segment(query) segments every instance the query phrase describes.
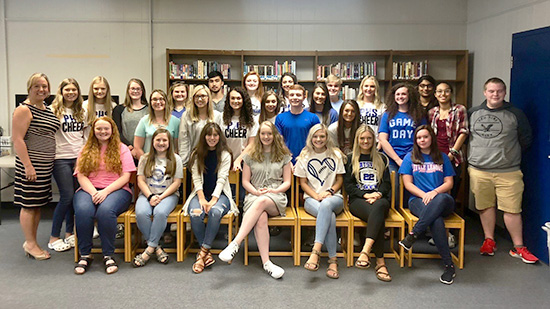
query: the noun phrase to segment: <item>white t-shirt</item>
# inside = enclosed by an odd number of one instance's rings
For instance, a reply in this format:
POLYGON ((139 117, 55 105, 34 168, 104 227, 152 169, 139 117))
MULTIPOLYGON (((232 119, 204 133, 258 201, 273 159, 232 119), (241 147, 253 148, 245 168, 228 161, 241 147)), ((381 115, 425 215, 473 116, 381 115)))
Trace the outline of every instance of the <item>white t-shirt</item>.
MULTIPOLYGON (((96 117, 99 118, 103 116, 107 116, 107 112, 105 106, 105 104, 101 104, 95 103, 95 109, 96 117)), ((87 100, 83 102, 83 108, 86 109, 87 112, 88 108, 88 100, 87 100)), ((112 108, 111 110, 115 108, 118 105, 114 102, 111 102, 112 108)))
MULTIPOLYGON (((146 183, 151 193, 156 194, 162 194, 174 181, 174 179, 179 179, 183 178, 183 166, 182 161, 179 155, 174 154, 176 159, 176 169, 173 177, 165 174, 166 170, 167 158, 156 158, 155 162, 155 166, 151 177, 146 177, 146 183)), ((137 176, 142 176, 145 174, 144 171, 147 156, 145 155, 140 158, 138 166, 137 176)), ((178 191, 177 189, 175 193, 179 195, 178 191)))
MULTIPOLYGON (((351 153, 353 149, 352 148, 352 140, 350 137, 351 132, 351 128, 344 128, 344 149, 341 150, 347 155, 351 153)), ((328 129, 330 138, 331 138, 335 146, 339 147, 338 132, 337 134, 338 128, 338 122, 335 122, 330 125, 328 129)))
POLYGON ((84 111, 83 120, 79 122, 73 116, 74 112, 72 108, 65 108, 65 112, 60 120, 61 126, 55 133, 56 145, 56 154, 55 159, 76 159, 80 150, 83 146, 86 140, 86 134, 87 130, 85 130, 87 126, 86 122, 87 116, 87 111, 85 108, 84 111))
POLYGON ((380 123, 382 116, 386 109, 384 104, 378 110, 373 103, 363 103, 360 107, 360 123, 369 125, 375 133, 378 141, 378 132, 380 123))
POLYGON ((258 122, 254 119, 252 128, 248 128, 240 125, 239 118, 240 117, 234 116, 231 119, 230 124, 228 125, 223 124, 221 128, 227 140, 227 145, 231 150, 233 154, 233 159, 236 159, 242 152, 248 144, 248 138, 256 136, 259 127, 258 122))
MULTIPOLYGON (((332 157, 327 157, 327 153, 326 151, 322 153, 314 153, 305 158, 302 158, 296 162, 294 175, 303 178, 307 178, 309 186, 317 193, 320 193, 326 191, 334 185, 337 174, 345 174, 345 168, 342 157, 339 153, 332 157)), ((340 191, 338 191, 334 195, 341 196, 340 191)), ((311 197, 305 193, 304 193, 304 198, 311 197)))
POLYGON ((252 105, 253 113, 254 116, 259 115, 261 110, 261 104, 260 99, 259 99, 254 96, 252 97, 250 97, 252 105))

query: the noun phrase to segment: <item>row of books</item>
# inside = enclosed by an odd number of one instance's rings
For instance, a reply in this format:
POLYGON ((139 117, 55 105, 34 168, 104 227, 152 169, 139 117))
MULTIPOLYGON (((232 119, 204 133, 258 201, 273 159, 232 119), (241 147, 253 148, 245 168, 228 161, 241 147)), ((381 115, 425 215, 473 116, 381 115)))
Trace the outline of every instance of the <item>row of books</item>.
POLYGON ((295 60, 280 62, 276 60, 273 65, 248 65, 244 62, 243 76, 252 71, 257 72, 262 80, 279 80, 282 74, 289 72, 296 74, 296 62, 295 60))
POLYGON ((423 61, 415 62, 410 61, 408 62, 393 62, 393 79, 417 79, 424 75, 428 74, 428 59, 423 61))
POLYGON ((206 79, 209 72, 214 71, 218 71, 222 73, 224 79, 231 79, 231 64, 221 64, 215 61, 208 61, 198 60, 193 62, 193 64, 177 64, 170 60, 169 67, 170 79, 206 79))
POLYGON ((365 76, 369 75, 376 76, 377 68, 376 62, 346 62, 344 63, 340 63, 324 65, 318 65, 317 70, 317 80, 325 79, 328 75, 332 74, 337 76, 345 80, 361 80, 365 76))

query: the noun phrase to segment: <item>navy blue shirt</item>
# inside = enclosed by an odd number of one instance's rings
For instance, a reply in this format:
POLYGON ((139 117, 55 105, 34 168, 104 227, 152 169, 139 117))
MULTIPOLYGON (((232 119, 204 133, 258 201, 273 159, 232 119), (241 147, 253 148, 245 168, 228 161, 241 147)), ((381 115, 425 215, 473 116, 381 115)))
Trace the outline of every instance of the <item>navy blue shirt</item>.
POLYGON ((217 180, 217 173, 216 169, 218 164, 217 154, 215 150, 210 150, 207 155, 205 159, 205 170, 203 174, 203 192, 206 199, 209 201, 211 197, 216 186, 217 180))

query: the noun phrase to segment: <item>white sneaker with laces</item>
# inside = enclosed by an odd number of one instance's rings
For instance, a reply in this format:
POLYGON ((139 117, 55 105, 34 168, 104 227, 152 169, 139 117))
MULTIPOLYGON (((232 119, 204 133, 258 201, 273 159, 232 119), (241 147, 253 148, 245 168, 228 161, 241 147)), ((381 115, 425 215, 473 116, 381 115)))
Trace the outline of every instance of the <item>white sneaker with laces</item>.
MULTIPOLYGON (((452 249, 456 247, 456 239, 454 235, 452 234, 450 234, 448 238, 448 245, 450 249, 452 249)), ((435 246, 435 242, 434 242, 433 238, 430 238, 428 242, 429 245, 435 246)))
POLYGON ((231 262, 234 257, 238 252, 239 248, 239 245, 234 241, 232 241, 218 256, 220 260, 227 263, 231 262))
POLYGON ((278 279, 281 278, 284 274, 284 269, 274 264, 270 261, 267 261, 263 266, 264 270, 271 275, 274 279, 278 279))

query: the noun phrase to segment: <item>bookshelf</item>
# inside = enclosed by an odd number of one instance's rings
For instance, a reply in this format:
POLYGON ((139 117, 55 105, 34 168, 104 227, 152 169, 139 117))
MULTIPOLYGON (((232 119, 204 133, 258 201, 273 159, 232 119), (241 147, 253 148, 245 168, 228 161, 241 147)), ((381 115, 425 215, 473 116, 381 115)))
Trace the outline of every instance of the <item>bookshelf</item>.
MULTIPOLYGON (((394 63, 403 64, 413 71, 414 63, 422 63, 422 71, 433 76, 436 80, 449 82, 454 88, 454 101, 469 107, 468 96, 468 50, 389 50, 367 51, 262 51, 240 50, 196 50, 166 49, 167 86, 176 81, 181 80, 194 84, 207 83, 205 78, 186 78, 182 79, 172 74, 174 65, 191 65, 199 61, 221 65, 229 66, 229 75, 224 82, 230 86, 236 86, 241 84, 242 78, 249 68, 257 67, 263 73, 262 80, 266 88, 277 89, 279 79, 275 65, 289 64, 299 80, 307 89, 311 89, 317 80, 323 80, 324 74, 320 74, 319 66, 325 67, 325 74, 330 67, 339 67, 344 85, 357 90, 364 73, 373 73, 379 81, 383 95, 395 84, 399 82, 405 82, 416 83, 416 78, 395 78, 394 73, 394 63), (373 71, 366 72, 361 70, 360 65, 373 71)), ((209 72, 201 72, 205 75, 209 72)))

